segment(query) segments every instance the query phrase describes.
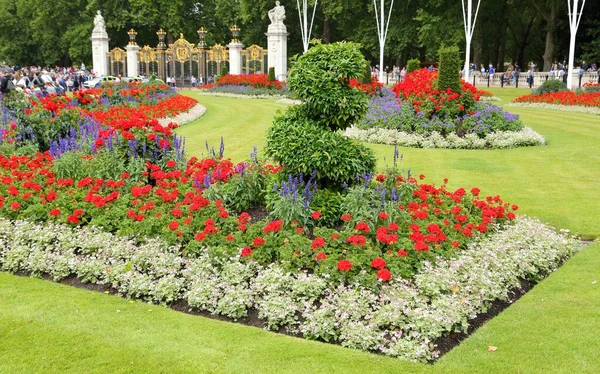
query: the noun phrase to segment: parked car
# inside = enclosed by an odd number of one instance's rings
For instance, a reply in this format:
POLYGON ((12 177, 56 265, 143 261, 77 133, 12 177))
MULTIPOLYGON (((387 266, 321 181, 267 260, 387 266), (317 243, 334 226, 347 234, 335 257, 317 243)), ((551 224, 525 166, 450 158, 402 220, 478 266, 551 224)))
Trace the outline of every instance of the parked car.
POLYGON ((126 77, 123 79, 127 82, 138 83, 143 83, 144 81, 144 79, 139 77, 126 77))
POLYGON ((83 85, 84 88, 98 88, 104 83, 120 82, 119 78, 112 76, 105 76, 103 77, 98 77, 84 82, 83 85))

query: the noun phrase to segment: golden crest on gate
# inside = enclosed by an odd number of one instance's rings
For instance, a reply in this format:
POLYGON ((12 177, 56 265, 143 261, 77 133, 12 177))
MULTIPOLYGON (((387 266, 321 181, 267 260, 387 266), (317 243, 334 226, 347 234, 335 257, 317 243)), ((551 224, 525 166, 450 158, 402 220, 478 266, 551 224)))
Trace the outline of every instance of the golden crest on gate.
POLYGON ((188 59, 190 54, 189 55, 189 50, 187 47, 181 46, 183 47, 177 47, 175 51, 176 55, 176 58, 180 61, 184 61, 188 59))
POLYGON ((113 56, 115 61, 121 61, 123 58, 123 54, 121 50, 117 49, 116 48, 113 52, 113 56))

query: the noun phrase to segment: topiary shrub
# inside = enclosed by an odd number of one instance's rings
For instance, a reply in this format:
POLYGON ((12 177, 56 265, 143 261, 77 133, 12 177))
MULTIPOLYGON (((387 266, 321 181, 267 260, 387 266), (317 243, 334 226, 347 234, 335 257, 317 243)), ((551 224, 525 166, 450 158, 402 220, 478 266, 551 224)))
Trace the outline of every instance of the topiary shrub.
POLYGON ((461 92, 461 86, 459 72, 461 68, 461 63, 458 46, 448 46, 440 48, 439 53, 439 64, 438 87, 439 90, 445 90, 449 88, 456 93, 461 92))
POLYGON ((349 78, 360 78, 366 64, 357 44, 344 42, 330 44, 316 44, 301 57, 290 72, 288 80, 288 88, 304 103, 290 108, 283 114, 276 118, 267 132, 266 154, 274 160, 282 164, 284 174, 309 176, 316 172, 316 179, 321 186, 327 188, 339 188, 344 183, 351 183, 357 174, 369 173, 374 170, 376 162, 375 156, 370 149, 343 136, 338 130, 343 130, 357 121, 365 114, 368 104, 367 94, 349 86, 349 78))
POLYGON ((407 61, 407 64, 406 73, 409 73, 416 70, 420 69, 420 65, 421 63, 419 59, 411 59, 407 61))
POLYGON ((314 44, 310 50, 300 57, 290 73, 287 81, 289 90, 305 103, 300 106, 307 118, 333 130, 345 129, 354 123, 365 114, 368 107, 368 97, 362 92, 349 86, 349 78, 357 79, 362 76, 366 63, 357 43, 341 42, 331 44, 314 44))
POLYGON ((224 76, 228 74, 228 69, 226 65, 224 63, 221 67, 221 72, 220 76, 224 76))
POLYGON ((554 92, 566 91, 568 90, 567 85, 561 80, 555 79, 551 79, 546 81, 534 91, 534 93, 539 94, 549 93, 554 92))
POLYGON ((274 67, 270 67, 268 71, 268 80, 271 81, 275 81, 276 79, 275 75, 275 71, 274 67))

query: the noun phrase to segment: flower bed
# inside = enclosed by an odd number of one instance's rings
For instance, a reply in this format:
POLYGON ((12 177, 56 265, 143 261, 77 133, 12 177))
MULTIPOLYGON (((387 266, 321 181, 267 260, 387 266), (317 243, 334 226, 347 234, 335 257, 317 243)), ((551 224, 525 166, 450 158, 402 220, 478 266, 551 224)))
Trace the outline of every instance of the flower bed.
POLYGON ((369 110, 365 118, 360 121, 355 128, 349 129, 346 135, 369 142, 388 144, 394 144, 411 147, 434 148, 455 148, 476 149, 499 148, 512 148, 524 146, 545 145, 545 139, 539 134, 529 128, 524 128, 517 115, 511 114, 490 103, 484 102, 474 102, 471 112, 455 118, 449 117, 439 118, 434 115, 430 117, 422 110, 415 106, 415 102, 405 101, 398 101, 394 94, 389 90, 383 89, 380 94, 371 96, 369 110))
POLYGON ((428 148, 467 149, 505 149, 529 146, 539 146, 547 144, 545 138, 529 127, 525 127, 519 131, 498 131, 487 134, 482 138, 473 133, 460 137, 452 133, 445 136, 435 130, 429 133, 411 133, 404 131, 374 127, 369 129, 361 129, 357 127, 353 127, 345 130, 345 135, 352 138, 361 140, 369 143, 395 145, 403 147, 428 148))
POLYGON ((226 74, 218 79, 215 86, 230 86, 234 85, 241 86, 247 86, 255 88, 262 88, 276 90, 281 90, 283 87, 279 81, 275 80, 269 80, 268 75, 266 74, 244 74, 238 75, 226 74))
POLYGON ((393 90, 381 89, 375 94, 371 96, 369 110, 364 118, 355 125, 358 129, 352 129, 348 133, 357 138, 368 141, 375 140, 380 143, 417 147, 438 148, 468 148, 473 149, 496 148, 509 148, 528 145, 540 145, 546 143, 538 133, 533 136, 531 129, 523 130, 523 126, 517 115, 511 114, 488 102, 479 101, 482 96, 491 97, 489 93, 479 90, 461 80, 461 92, 455 93, 451 89, 443 90, 436 89, 437 72, 429 72, 426 68, 409 73, 404 81, 396 85, 393 90))
POLYGON ((202 246, 194 258, 182 257, 183 248, 156 239, 138 245, 139 238, 120 238, 93 228, 73 228, 62 225, 0 220, 0 270, 15 272, 26 272, 38 276, 46 274, 56 281, 75 275, 83 282, 107 285, 122 295, 158 303, 171 303, 184 299, 190 308, 204 310, 236 320, 244 320, 250 314, 256 314, 268 329, 276 330, 282 328, 293 334, 300 334, 306 338, 339 343, 347 347, 386 354, 413 361, 433 360, 440 355, 435 343, 443 334, 466 331, 470 319, 485 311, 494 300, 508 300, 510 288, 519 287, 522 279, 536 281, 553 270, 579 248, 577 241, 564 234, 558 234, 536 220, 521 218, 507 230, 470 244, 459 258, 426 263, 411 280, 394 279, 374 287, 365 287, 355 283, 336 284, 329 276, 291 271, 276 263, 266 266, 253 262, 242 262, 238 256, 219 259, 211 255, 210 249, 202 246))
POLYGON ((207 85, 200 87, 200 92, 204 94, 208 94, 217 96, 251 98, 271 98, 288 97, 290 92, 283 88, 279 90, 264 88, 256 88, 251 86, 237 85, 207 85))
POLYGON ((600 92, 589 92, 578 93, 571 91, 562 91, 560 92, 554 92, 542 94, 533 94, 521 96, 513 100, 514 103, 539 103, 556 105, 567 106, 580 106, 596 108, 600 108, 600 92))

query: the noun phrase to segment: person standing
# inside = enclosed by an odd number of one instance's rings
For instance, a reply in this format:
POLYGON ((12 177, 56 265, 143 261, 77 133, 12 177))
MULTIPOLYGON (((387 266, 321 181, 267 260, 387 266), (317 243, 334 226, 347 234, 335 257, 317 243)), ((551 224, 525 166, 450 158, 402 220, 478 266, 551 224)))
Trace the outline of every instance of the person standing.
POLYGON ((529 69, 527 73, 527 82, 529 86, 530 90, 533 86, 534 82, 534 67, 530 65, 529 69))

